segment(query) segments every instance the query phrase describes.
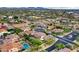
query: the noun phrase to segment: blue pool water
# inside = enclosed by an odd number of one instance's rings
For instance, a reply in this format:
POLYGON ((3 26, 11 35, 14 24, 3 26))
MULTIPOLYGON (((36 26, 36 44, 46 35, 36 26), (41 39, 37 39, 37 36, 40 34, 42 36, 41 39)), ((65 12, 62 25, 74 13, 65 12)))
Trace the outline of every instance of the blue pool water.
POLYGON ((23 49, 27 49, 30 48, 29 44, 25 43, 23 45, 23 49))

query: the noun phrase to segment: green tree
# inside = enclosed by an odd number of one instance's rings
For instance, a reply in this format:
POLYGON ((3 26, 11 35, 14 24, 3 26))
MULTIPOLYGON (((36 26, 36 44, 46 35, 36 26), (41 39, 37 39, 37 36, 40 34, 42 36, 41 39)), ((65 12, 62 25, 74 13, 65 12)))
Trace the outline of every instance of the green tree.
POLYGON ((30 40, 29 40, 32 44, 34 46, 39 46, 43 43, 42 42, 41 40, 36 38, 30 37, 30 40))
POLYGON ((20 34, 18 33, 22 32, 22 30, 18 28, 15 28, 14 30, 16 34, 20 34))
POLYGON ((3 33, 3 35, 5 38, 8 34, 9 33, 3 33))
POLYGON ((18 16, 15 16, 12 18, 17 19, 18 19, 18 16))
POLYGON ((56 43, 56 47, 58 50, 61 49, 65 48, 65 45, 61 43, 57 44, 56 43))
POLYGON ((52 39, 48 39, 43 41, 45 42, 45 43, 49 45, 53 43, 55 41, 52 39))
POLYGON ((29 35, 24 34, 25 42, 27 40, 34 46, 40 46, 42 43, 43 42, 39 39, 33 37, 29 35))
POLYGON ((79 34, 76 38, 76 41, 79 42, 79 34))

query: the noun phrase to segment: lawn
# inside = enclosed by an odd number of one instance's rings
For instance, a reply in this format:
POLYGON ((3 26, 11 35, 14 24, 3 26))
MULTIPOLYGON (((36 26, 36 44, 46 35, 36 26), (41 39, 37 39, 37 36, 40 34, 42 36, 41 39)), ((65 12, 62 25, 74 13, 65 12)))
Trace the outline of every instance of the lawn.
POLYGON ((68 28, 65 28, 63 29, 65 33, 70 32, 72 30, 68 28))
POLYGON ((27 40, 34 46, 39 46, 43 43, 42 42, 40 39, 36 38, 33 37, 25 34, 24 36, 25 40, 27 40))

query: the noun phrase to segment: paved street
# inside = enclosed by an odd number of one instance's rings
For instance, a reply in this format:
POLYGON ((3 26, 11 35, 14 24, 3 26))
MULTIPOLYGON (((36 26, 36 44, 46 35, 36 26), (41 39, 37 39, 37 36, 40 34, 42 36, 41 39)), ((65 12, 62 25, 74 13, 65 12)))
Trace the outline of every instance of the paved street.
POLYGON ((60 39, 53 45, 46 49, 48 52, 49 52, 56 48, 55 45, 59 43, 61 43, 65 44, 65 45, 69 43, 77 45, 77 44, 73 42, 76 38, 77 36, 78 34, 79 36, 79 33, 75 32, 71 32, 71 33, 63 37, 60 37, 56 36, 56 38, 60 39))

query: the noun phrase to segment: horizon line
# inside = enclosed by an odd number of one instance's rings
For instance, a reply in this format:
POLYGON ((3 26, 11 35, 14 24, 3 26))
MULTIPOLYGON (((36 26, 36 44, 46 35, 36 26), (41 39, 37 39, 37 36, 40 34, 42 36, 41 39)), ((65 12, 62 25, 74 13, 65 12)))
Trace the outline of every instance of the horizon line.
POLYGON ((17 7, 13 6, 15 7, 11 6, 13 7, 0 7, 1 8, 42 8, 53 9, 79 9, 79 7, 17 7))

